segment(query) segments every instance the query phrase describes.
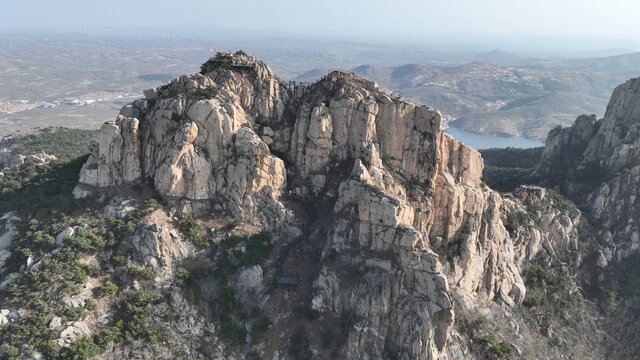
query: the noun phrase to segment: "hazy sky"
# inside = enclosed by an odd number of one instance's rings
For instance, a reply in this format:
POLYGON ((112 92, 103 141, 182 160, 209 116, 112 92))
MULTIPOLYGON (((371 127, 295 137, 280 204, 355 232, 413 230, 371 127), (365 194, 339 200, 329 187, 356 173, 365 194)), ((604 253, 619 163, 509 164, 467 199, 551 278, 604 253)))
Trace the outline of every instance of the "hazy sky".
POLYGON ((212 25, 229 28, 282 30, 292 32, 330 33, 347 36, 403 36, 409 34, 418 38, 435 32, 478 33, 495 34, 512 33, 539 35, 590 35, 640 38, 640 26, 637 19, 640 14, 640 1, 634 0, 381 0, 325 0, 319 1, 295 0, 102 0, 2 0, 0 4, 0 31, 75 30, 90 26, 107 26, 111 27, 179 25, 193 24, 212 25))

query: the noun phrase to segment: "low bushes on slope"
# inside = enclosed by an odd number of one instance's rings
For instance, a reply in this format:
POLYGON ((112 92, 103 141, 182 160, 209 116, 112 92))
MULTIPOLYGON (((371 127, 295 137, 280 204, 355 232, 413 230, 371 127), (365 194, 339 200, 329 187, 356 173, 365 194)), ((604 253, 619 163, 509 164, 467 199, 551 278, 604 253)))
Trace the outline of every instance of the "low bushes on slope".
POLYGON ((29 163, 17 169, 4 171, 4 180, 0 181, 0 214, 10 211, 16 211, 26 215, 31 214, 36 215, 41 214, 45 215, 57 212, 64 212, 68 213, 79 204, 70 194, 77 183, 80 170, 89 155, 85 155, 71 160, 58 160, 46 165, 37 165, 29 163))
POLYGON ((93 148, 97 142, 97 130, 90 130, 74 129, 59 127, 48 127, 33 133, 22 136, 13 137, 9 139, 9 148, 15 153, 27 155, 39 153, 43 151, 50 155, 54 155, 61 159, 71 159, 89 153, 93 148))

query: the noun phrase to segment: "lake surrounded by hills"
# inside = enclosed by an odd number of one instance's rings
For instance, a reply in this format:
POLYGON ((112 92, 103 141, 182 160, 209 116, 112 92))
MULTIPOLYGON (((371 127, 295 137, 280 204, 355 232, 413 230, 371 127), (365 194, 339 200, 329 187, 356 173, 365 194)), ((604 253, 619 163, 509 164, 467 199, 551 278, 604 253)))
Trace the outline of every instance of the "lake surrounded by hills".
POLYGON ((498 148, 514 147, 517 148, 528 148, 544 146, 544 142, 539 140, 530 139, 523 137, 507 137, 479 134, 463 130, 453 127, 449 127, 444 130, 458 140, 469 146, 477 149, 498 148))

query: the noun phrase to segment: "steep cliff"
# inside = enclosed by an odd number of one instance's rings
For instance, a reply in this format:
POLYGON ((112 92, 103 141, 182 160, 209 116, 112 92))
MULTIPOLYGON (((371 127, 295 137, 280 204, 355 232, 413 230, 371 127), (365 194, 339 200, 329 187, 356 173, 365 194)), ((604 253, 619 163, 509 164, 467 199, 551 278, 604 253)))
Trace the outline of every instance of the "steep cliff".
POLYGON ((593 117, 579 116, 572 128, 558 129, 550 132, 541 163, 535 168, 535 174, 543 176, 551 175, 548 184, 555 185, 589 211, 590 216, 606 230, 601 234, 619 261, 640 248, 640 225, 637 221, 640 209, 640 204, 636 198, 640 169, 640 114, 640 79, 633 79, 615 88, 603 119, 597 120, 593 117))
POLYGON ((639 289, 637 285, 640 272, 638 261, 640 246, 640 203, 637 196, 640 177, 640 135, 638 131, 640 124, 640 79, 634 78, 615 88, 603 119, 581 116, 571 128, 553 130, 549 134, 542 160, 535 170, 535 174, 542 177, 542 182, 559 190, 572 199, 583 209, 593 227, 589 234, 598 239, 599 249, 591 260, 606 271, 595 271, 584 268, 584 273, 590 273, 592 277, 583 283, 592 296, 606 299, 608 311, 603 327, 617 342, 609 348, 612 358, 633 358, 637 351, 629 334, 638 331, 637 314, 639 289))

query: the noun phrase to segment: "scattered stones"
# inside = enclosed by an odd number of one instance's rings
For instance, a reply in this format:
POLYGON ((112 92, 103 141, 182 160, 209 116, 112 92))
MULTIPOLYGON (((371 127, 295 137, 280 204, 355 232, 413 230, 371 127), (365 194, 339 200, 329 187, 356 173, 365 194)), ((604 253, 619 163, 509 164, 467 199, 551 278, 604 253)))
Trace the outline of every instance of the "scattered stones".
POLYGON ((85 322, 76 322, 69 326, 61 332, 59 338, 55 342, 60 346, 68 346, 76 340, 85 335, 91 335, 92 333, 88 326, 85 322))
POLYGON ((112 200, 111 204, 107 205, 105 208, 105 212, 109 215, 118 218, 124 218, 134 213, 138 210, 133 204, 135 204, 135 200, 131 199, 125 200, 116 198, 112 200))

